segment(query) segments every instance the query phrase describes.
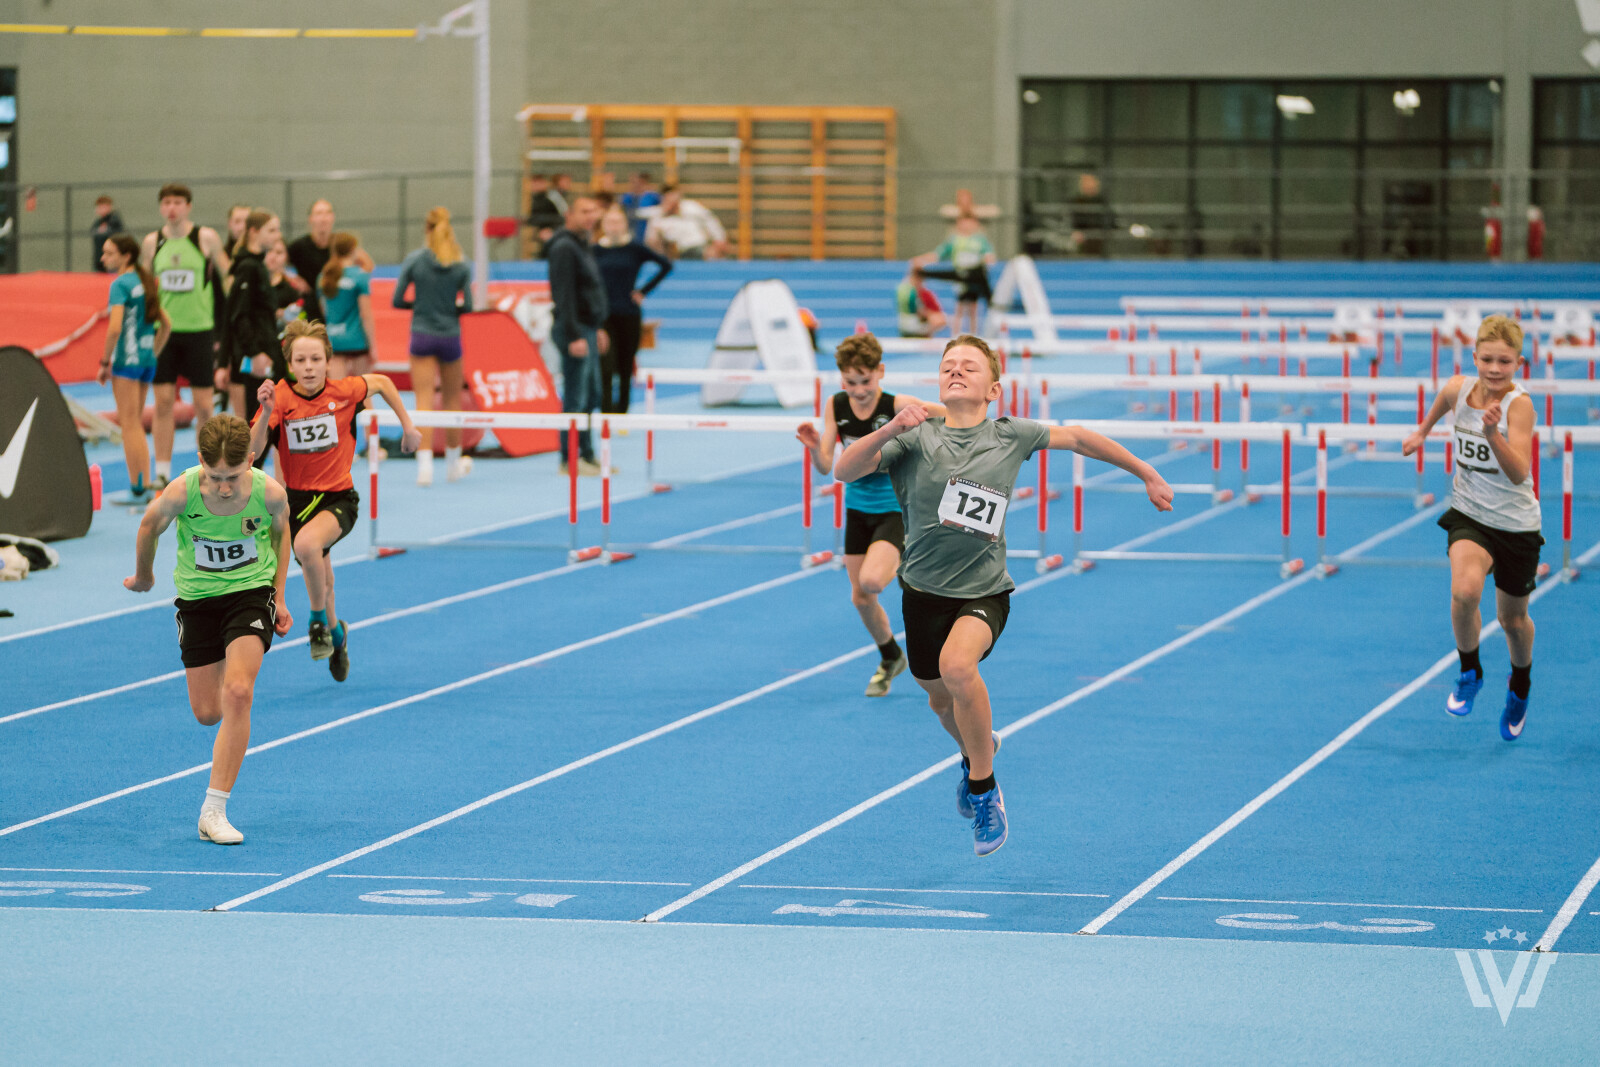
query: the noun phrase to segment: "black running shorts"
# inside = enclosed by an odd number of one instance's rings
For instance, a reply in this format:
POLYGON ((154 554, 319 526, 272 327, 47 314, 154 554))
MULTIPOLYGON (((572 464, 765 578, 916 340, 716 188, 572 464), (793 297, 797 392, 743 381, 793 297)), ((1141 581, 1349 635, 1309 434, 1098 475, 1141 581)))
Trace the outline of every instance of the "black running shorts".
POLYGON ((864 555, 872 543, 880 541, 891 543, 903 555, 905 539, 903 515, 899 512, 875 513, 847 509, 845 514, 844 537, 844 554, 849 555, 864 555))
MULTIPOLYGON (((360 514, 360 495, 353 488, 339 491, 315 491, 286 489, 290 510, 291 541, 317 513, 329 512, 336 518, 340 532, 334 543, 348 535, 353 528, 360 514)), ((331 544, 323 550, 325 557, 331 549, 331 544)))
POLYGON ((209 391, 214 387, 215 354, 213 348, 213 330, 193 332, 172 332, 158 357, 154 380, 155 384, 173 384, 181 376, 195 389, 209 391))
POLYGON ((910 670, 915 678, 930 681, 940 678, 939 660, 942 649, 957 619, 963 615, 978 618, 989 626, 992 636, 990 647, 979 660, 986 659, 993 649, 1005 627, 1009 612, 1009 591, 973 599, 951 598, 922 592, 914 589, 901 580, 902 598, 902 615, 905 621, 906 647, 910 670))
POLYGON ((275 590, 271 585, 211 597, 189 600, 179 598, 175 600, 179 640, 183 664, 187 668, 201 667, 224 660, 228 645, 237 638, 248 635, 259 637, 266 651, 271 647, 275 614, 275 590))
POLYGON ((1497 589, 1511 596, 1526 597, 1536 589, 1540 548, 1545 542, 1539 531, 1506 531, 1487 526, 1451 507, 1439 518, 1437 525, 1448 532, 1447 549, 1461 539, 1477 543, 1488 552, 1492 560, 1491 572, 1497 589))

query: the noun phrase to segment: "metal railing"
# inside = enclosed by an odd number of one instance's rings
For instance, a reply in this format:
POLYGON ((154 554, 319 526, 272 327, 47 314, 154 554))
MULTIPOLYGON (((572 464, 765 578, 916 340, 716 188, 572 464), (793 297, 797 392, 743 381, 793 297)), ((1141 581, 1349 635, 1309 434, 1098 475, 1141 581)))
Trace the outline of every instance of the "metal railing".
MULTIPOLYGON (((971 190, 975 203, 995 208, 984 224, 1001 257, 1024 251, 1039 257, 1131 259, 1180 258, 1485 261, 1485 224, 1497 219, 1503 233, 1502 259, 1526 259, 1528 223, 1522 205, 1535 204, 1543 210, 1543 260, 1600 261, 1600 171, 1237 169, 1097 169, 1102 200, 1088 203, 1076 196, 1081 167, 1016 171, 900 169, 895 220, 901 257, 933 249, 948 233, 951 219, 942 211, 960 187, 971 190), (1519 207, 1492 207, 1497 186, 1503 203, 1519 207)), ((193 180, 189 184, 195 195, 194 219, 221 228, 231 204, 261 205, 279 213, 290 236, 303 231, 306 210, 319 197, 334 202, 339 228, 356 231, 379 262, 395 262, 420 245, 422 217, 436 204, 453 210, 463 244, 470 246, 472 193, 469 170, 428 172, 352 171, 193 180)), ((0 236, 0 270, 93 270, 90 234, 96 196, 112 195, 128 231, 140 236, 160 225, 156 196, 161 179, 0 186, 0 228, 9 217, 12 229, 0 236)), ((493 172, 491 200, 495 214, 518 214, 520 173, 510 169, 493 172)), ((494 243, 494 259, 518 258, 521 242, 513 238, 494 243)), ((859 203, 851 208, 866 226, 880 207, 859 203)))

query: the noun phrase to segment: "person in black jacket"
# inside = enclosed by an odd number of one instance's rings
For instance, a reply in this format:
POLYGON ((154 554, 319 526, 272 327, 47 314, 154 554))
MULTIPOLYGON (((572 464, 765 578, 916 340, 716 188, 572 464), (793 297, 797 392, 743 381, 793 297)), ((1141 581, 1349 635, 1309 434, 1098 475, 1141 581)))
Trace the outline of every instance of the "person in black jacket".
POLYGON ((613 203, 601 217, 601 235, 594 253, 605 289, 609 313, 603 327, 610 343, 602 357, 600 387, 601 410, 606 413, 626 414, 629 409, 632 382, 642 329, 642 304, 645 297, 659 285, 672 270, 671 260, 635 239, 632 226, 621 203, 613 203), (637 284, 641 269, 647 262, 657 266, 653 276, 642 287, 637 284), (617 390, 613 390, 613 378, 617 380, 617 390))
MULTIPOLYGON (((563 379, 563 411, 589 413, 600 405, 600 355, 609 342, 602 327, 608 315, 608 303, 589 238, 601 211, 595 198, 580 195, 573 200, 562 228, 553 234, 547 249, 549 283, 554 313, 550 339, 560 354, 563 379)), ((584 430, 579 433, 579 473, 597 476, 601 470, 595 461, 590 431, 584 430)), ((574 458, 567 454, 567 437, 562 435, 563 473, 574 458)))
POLYGON ((263 381, 280 379, 286 375, 287 367, 279 345, 278 306, 269 271, 264 261, 264 251, 282 240, 280 221, 272 213, 256 210, 247 219, 243 236, 234 248, 227 308, 228 361, 232 381, 242 383, 245 411, 240 413, 248 421, 253 419, 259 406, 256 395, 263 381))

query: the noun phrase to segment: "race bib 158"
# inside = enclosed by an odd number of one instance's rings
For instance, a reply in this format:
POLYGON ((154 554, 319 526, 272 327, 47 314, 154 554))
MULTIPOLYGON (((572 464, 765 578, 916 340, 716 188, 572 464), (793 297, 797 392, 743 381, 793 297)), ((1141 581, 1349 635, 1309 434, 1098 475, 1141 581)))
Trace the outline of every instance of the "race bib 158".
POLYGON ((1008 497, 1005 493, 966 479, 950 478, 938 507, 938 515, 942 524, 962 531, 992 542, 998 540, 1003 530, 1008 497))

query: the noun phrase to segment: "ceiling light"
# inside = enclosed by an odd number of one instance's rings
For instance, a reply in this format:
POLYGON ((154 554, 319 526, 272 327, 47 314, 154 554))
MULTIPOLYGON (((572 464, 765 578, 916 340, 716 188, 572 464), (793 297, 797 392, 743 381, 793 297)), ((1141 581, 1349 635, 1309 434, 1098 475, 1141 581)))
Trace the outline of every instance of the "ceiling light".
POLYGON ((1310 115, 1315 113, 1315 108, 1311 101, 1304 96, 1278 95, 1276 99, 1276 105, 1285 117, 1292 119, 1300 115, 1310 115))
POLYGON ((1033 89, 1025 89, 1022 95, 1024 102, 1031 105, 1038 103, 1041 98, 1039 93, 1033 89))
POLYGON ((1408 116, 1414 113, 1421 103, 1420 95, 1416 89, 1405 89, 1395 91, 1392 98, 1395 109, 1404 115, 1408 116))

